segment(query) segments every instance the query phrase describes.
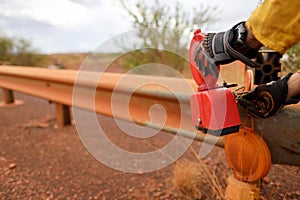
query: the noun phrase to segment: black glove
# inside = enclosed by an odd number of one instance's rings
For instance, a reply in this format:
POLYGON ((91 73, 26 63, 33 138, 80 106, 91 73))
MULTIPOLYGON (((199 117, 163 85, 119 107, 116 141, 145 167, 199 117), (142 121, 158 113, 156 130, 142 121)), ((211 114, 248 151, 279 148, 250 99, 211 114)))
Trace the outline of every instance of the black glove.
POLYGON ((258 67, 260 65, 250 60, 257 55, 258 49, 254 49, 250 48, 246 42, 248 32, 245 25, 245 22, 240 22, 231 29, 225 32, 213 33, 207 33, 204 37, 203 42, 199 44, 195 52, 194 56, 194 60, 198 68, 203 74, 205 77, 209 74, 216 78, 218 77, 218 70, 217 66, 221 64, 227 64, 236 60, 240 60, 250 67, 258 67))
MULTIPOLYGON (((226 64, 236 60, 240 60, 247 65, 253 67, 257 67, 260 65, 250 60, 256 56, 259 49, 253 49, 249 47, 246 41, 247 36, 248 32, 245 25, 245 22, 240 22, 231 29, 225 32, 213 33, 207 33, 204 38, 203 42, 203 46, 205 50, 215 64, 215 65, 226 64)), ((201 62, 204 63, 204 61, 201 62)))
POLYGON ((265 118, 273 116, 278 110, 288 103, 287 101, 288 87, 287 82, 290 77, 293 73, 289 73, 289 74, 285 76, 281 79, 262 85, 258 86, 252 91, 245 95, 240 99, 239 100, 240 105, 241 105, 247 109, 251 113, 256 116, 261 118, 265 118))

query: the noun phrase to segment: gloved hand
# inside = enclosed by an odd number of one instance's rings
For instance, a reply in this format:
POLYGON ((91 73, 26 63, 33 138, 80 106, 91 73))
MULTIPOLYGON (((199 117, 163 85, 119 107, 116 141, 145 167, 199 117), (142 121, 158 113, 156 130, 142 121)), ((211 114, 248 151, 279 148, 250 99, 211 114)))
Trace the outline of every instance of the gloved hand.
POLYGON ((229 30, 225 32, 213 33, 207 33, 204 38, 203 43, 203 48, 199 48, 199 51, 205 51, 205 56, 200 56, 204 53, 198 53, 195 57, 195 61, 199 67, 198 63, 202 64, 205 63, 210 66, 213 62, 216 66, 222 64, 227 64, 236 60, 240 60, 249 66, 254 67, 258 67, 258 64, 250 60, 255 57, 259 49, 259 46, 257 49, 253 49, 248 45, 246 40, 248 32, 246 27, 245 22, 240 22, 229 30), (206 58, 212 59, 210 60, 206 58))
POLYGON ((262 85, 258 86, 252 91, 245 95, 240 99, 239 98, 239 103, 255 116, 262 118, 265 118, 273 116, 277 111, 285 105, 286 105, 287 101, 288 87, 287 82, 290 77, 292 74, 292 72, 281 79, 262 85))
MULTIPOLYGON (((203 41, 198 46, 194 54, 194 60, 198 68, 202 73, 204 77, 210 74, 213 78, 217 78, 219 74, 218 68, 217 66, 221 64, 227 64, 236 60, 240 60, 250 67, 259 67, 259 64, 252 61, 251 59, 255 57, 259 49, 259 45, 256 49, 251 48, 247 42, 247 38, 248 32, 246 27, 245 22, 240 22, 229 30, 225 32, 213 33, 209 33, 205 34, 203 41)), ((254 40, 252 37, 252 42, 254 40)))

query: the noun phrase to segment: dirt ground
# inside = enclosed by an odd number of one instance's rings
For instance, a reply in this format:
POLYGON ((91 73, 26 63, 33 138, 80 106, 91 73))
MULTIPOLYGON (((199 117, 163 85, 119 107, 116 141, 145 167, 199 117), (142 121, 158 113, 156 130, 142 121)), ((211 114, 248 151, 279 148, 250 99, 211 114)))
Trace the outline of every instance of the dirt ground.
MULTIPOLYGON (((173 172, 176 164, 174 163, 160 170, 154 172, 134 174, 121 172, 110 168, 97 161, 85 148, 82 144, 76 131, 76 127, 72 125, 58 129, 55 124, 55 110, 54 105, 45 100, 40 99, 22 94, 16 93, 16 98, 24 101, 24 105, 8 108, 0 108, 0 200, 19 199, 213 199, 212 193, 206 185, 198 185, 201 195, 195 196, 181 193, 173 182, 174 176, 173 172)), ((300 199, 300 167, 273 165, 269 174, 261 183, 261 199, 300 199)), ((149 141, 132 146, 130 139, 118 133, 120 131, 109 117, 98 116, 103 120, 111 139, 124 148, 129 148, 141 151, 160 146, 169 141, 173 136, 168 133, 159 134, 149 141)), ((209 169, 216 174, 222 186, 225 187, 225 179, 232 173, 226 163, 223 149, 216 147, 204 161, 209 169)), ((180 159, 193 160, 192 154, 189 150, 180 159)), ((192 146, 198 151, 201 144, 200 142, 194 142, 192 146)))

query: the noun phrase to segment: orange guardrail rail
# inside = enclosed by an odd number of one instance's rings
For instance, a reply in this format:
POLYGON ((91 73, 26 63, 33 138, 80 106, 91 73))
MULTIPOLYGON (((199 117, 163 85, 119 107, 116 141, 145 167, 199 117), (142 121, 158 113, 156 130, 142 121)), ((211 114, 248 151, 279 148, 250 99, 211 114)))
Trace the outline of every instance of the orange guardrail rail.
MULTIPOLYGON (((28 67, 0 66, 0 86, 3 90, 4 103, 10 104, 14 101, 12 91, 17 91, 45 99, 56 103, 57 119, 58 125, 62 126, 70 122, 69 108, 72 106, 93 111, 97 113, 160 129, 169 132, 182 135, 219 146, 224 147, 226 136, 222 137, 208 136, 196 131, 192 124, 191 119, 189 100, 191 95, 195 90, 196 84, 190 79, 136 75, 126 75, 125 80, 123 74, 94 72, 88 71, 81 71, 80 74, 74 70, 58 70, 28 67), (149 112, 153 105, 160 105, 166 116, 163 126, 152 121, 149 112), (129 116, 123 109, 124 99, 128 98, 129 110, 129 116), (114 112, 112 107, 116 108, 119 112, 114 112), (76 98, 73 97, 76 92, 76 98)), ((263 138, 267 144, 271 154, 272 163, 286 164, 300 166, 300 123, 298 123, 300 118, 300 110, 299 105, 286 107, 277 115, 268 119, 255 119, 255 129, 263 138)), ((241 116, 246 116, 246 111, 240 108, 241 116)))

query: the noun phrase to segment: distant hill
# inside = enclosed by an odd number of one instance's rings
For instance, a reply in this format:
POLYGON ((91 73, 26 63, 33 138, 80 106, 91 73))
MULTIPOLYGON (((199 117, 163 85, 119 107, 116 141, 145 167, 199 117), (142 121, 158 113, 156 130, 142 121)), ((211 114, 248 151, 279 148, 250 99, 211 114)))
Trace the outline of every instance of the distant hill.
MULTIPOLYGON (((57 53, 55 54, 47 54, 43 55, 44 59, 44 63, 42 67, 47 67, 55 65, 62 67, 60 68, 67 69, 78 70, 87 57, 88 59, 89 53, 57 53)), ((99 56, 97 56, 97 65, 99 65, 99 69, 101 67, 103 68, 114 60, 118 54, 99 54, 99 56)), ((111 64, 110 65, 108 70, 107 71, 113 72, 117 72, 121 73, 127 71, 123 69, 120 66, 118 61, 116 61, 111 64)))

